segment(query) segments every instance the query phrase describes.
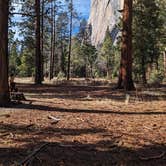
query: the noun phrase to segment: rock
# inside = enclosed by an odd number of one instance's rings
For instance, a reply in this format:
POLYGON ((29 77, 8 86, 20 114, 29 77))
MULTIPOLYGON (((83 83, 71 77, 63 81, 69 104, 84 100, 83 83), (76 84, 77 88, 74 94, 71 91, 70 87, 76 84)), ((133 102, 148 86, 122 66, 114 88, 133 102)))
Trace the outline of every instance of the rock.
POLYGON ((105 34, 108 27, 110 29, 110 33, 114 28, 115 24, 118 22, 120 14, 118 11, 118 10, 122 9, 123 4, 123 0, 91 0, 91 9, 89 21, 89 25, 91 26, 91 40, 92 44, 96 46, 100 45, 103 41, 105 37, 105 34))

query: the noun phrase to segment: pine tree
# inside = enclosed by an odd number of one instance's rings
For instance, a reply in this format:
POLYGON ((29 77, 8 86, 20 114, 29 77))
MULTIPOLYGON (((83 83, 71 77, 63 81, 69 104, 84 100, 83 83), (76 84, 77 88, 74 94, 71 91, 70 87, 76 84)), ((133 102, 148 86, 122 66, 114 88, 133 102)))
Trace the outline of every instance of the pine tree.
POLYGON ((147 82, 147 73, 148 67, 151 72, 153 70, 153 66, 157 66, 155 67, 158 68, 158 62, 160 54, 160 44, 159 43, 161 35, 162 20, 159 18, 160 8, 159 10, 159 5, 157 5, 156 0, 146 1, 148 0, 139 0, 134 2, 134 9, 133 30, 134 35, 133 40, 133 44, 134 50, 133 48, 134 60, 134 74, 142 77, 136 79, 141 79, 144 84, 148 83, 147 82))
POLYGON ((41 84, 43 79, 42 76, 42 66, 41 51, 41 32, 40 30, 41 26, 40 22, 41 18, 40 13, 41 15, 40 8, 40 0, 35 0, 35 14, 36 18, 35 23, 35 83, 37 84, 41 84))
POLYGON ((123 18, 122 23, 123 21, 122 39, 122 40, 121 59, 119 75, 118 86, 118 88, 123 88, 127 91, 129 90, 133 90, 134 88, 134 86, 132 78, 132 12, 133 0, 124 0, 123 18))
POLYGON ((67 65, 66 67, 67 61, 68 44, 69 38, 69 33, 68 26, 69 20, 68 15, 66 11, 61 11, 58 15, 56 22, 56 44, 58 52, 57 51, 58 57, 58 67, 60 72, 65 74, 66 76, 67 72, 67 65))
POLYGON ((110 33, 109 29, 107 29, 104 42, 103 42, 100 52, 101 60, 102 58, 104 62, 106 67, 107 73, 107 78, 110 78, 111 76, 112 73, 113 75, 113 70, 115 63, 114 65, 115 56, 114 58, 115 45, 114 47, 113 43, 110 33))

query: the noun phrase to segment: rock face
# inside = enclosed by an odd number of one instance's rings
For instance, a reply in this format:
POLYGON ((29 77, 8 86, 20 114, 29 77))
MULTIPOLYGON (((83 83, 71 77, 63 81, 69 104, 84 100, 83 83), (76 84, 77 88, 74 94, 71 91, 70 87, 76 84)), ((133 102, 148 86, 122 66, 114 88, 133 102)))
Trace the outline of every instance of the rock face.
POLYGON ((103 41, 105 37, 105 34, 108 27, 110 29, 110 33, 114 28, 114 27, 117 22, 120 15, 121 14, 117 11, 120 9, 122 9, 123 4, 123 0, 91 0, 91 10, 89 20, 89 24, 91 27, 91 40, 92 44, 96 46, 100 45, 103 41))

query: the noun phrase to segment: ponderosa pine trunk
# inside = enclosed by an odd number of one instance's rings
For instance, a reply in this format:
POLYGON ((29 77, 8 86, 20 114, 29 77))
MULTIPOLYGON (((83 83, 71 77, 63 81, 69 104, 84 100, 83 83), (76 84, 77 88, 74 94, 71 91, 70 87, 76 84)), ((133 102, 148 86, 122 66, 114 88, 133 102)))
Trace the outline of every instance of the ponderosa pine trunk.
POLYGON ((37 84, 41 84, 42 82, 42 63, 41 48, 41 40, 40 25, 40 0, 35 0, 35 8, 36 18, 35 33, 36 42, 35 47, 35 59, 36 57, 35 63, 36 61, 35 70, 35 83, 37 84))
POLYGON ((9 0, 0 0, 0 106, 6 105, 10 100, 9 90, 8 79, 8 24, 9 6, 9 0))
POLYGON ((132 78, 132 12, 133 0, 124 0, 123 18, 123 24, 122 37, 122 41, 121 58, 120 70, 119 75, 118 88, 123 88, 127 91, 129 90, 133 90, 134 88, 134 86, 132 78))

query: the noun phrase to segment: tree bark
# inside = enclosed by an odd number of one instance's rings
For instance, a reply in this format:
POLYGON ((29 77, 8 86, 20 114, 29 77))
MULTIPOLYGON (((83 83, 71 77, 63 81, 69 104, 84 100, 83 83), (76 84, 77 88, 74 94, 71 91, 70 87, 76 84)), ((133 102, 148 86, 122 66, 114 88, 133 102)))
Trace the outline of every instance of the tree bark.
POLYGON ((121 57, 121 61, 119 75, 118 88, 123 88, 127 91, 129 90, 133 90, 134 88, 134 86, 132 78, 132 9, 133 1, 131 0, 124 0, 123 18, 123 23, 122 38, 122 42, 121 57))
POLYGON ((42 82, 42 63, 41 48, 41 40, 40 25, 40 0, 35 0, 35 7, 36 19, 35 34, 36 39, 36 43, 35 47, 36 46, 35 50, 36 60, 35 77, 35 83, 37 84, 41 84, 42 82))
POLYGON ((9 1, 7 0, 0 0, 0 106, 6 105, 10 100, 9 90, 8 79, 8 24, 9 6, 9 1))
POLYGON ((50 52, 51 50, 50 59, 50 68, 49 71, 50 69, 49 74, 49 78, 50 80, 53 79, 54 75, 54 11, 53 0, 51 3, 51 46, 50 50, 51 48, 50 52))
POLYGON ((41 27, 41 71, 42 81, 44 81, 44 12, 45 2, 46 1, 42 0, 42 8, 41 6, 42 10, 41 27))
POLYGON ((70 63, 71 59, 71 53, 72 39, 72 33, 73 19, 73 0, 70 0, 70 25, 69 40, 69 46, 68 61, 68 65, 67 76, 67 80, 70 80, 70 65, 71 61, 70 63))

